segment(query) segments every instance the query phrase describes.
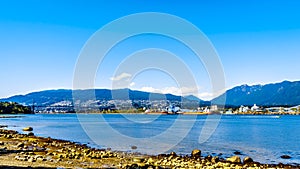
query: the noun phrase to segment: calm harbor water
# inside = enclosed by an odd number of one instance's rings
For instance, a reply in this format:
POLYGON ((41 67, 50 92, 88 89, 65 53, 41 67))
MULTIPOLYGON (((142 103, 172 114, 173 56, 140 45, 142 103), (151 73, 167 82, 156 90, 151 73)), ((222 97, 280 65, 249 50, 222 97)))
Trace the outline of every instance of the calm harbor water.
POLYGON ((110 147, 117 150, 137 151, 143 153, 154 154, 163 150, 161 146, 168 147, 172 147, 167 152, 174 151, 180 154, 188 154, 195 148, 201 149, 204 155, 210 154, 225 157, 233 155, 234 151, 239 151, 244 156, 250 156, 256 161, 267 163, 300 163, 300 116, 282 116, 278 119, 276 116, 236 115, 223 115, 217 123, 217 128, 205 143, 199 143, 199 136, 205 124, 208 120, 206 116, 182 115, 126 115, 114 114, 100 115, 94 114, 80 115, 80 119, 76 114, 38 114, 34 115, 25 115, 19 118, 0 118, 0 125, 8 125, 9 128, 21 132, 22 127, 33 126, 35 135, 73 141, 87 144, 93 147, 104 148, 110 147), (132 143, 128 142, 128 147, 117 147, 118 143, 122 143, 120 145, 127 145, 126 138, 145 141, 149 138, 156 138, 156 136, 164 135, 167 131, 169 134, 164 137, 159 137, 158 143, 152 144, 137 145, 137 150, 131 150, 132 143), (113 135, 107 128, 112 128, 116 133, 122 136, 123 140, 113 135), (288 155, 292 157, 291 159, 281 159, 280 155, 288 155), (186 135, 182 140, 178 135, 186 135), (101 140, 109 140, 106 142, 101 140), (179 140, 179 143, 175 142, 179 140))

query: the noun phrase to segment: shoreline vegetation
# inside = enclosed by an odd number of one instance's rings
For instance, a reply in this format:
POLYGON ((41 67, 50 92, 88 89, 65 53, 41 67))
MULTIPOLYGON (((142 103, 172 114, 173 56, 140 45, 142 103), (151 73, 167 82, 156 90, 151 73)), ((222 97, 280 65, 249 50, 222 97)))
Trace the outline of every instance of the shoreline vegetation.
POLYGON ((253 111, 249 110, 245 112, 241 112, 233 111, 229 113, 228 113, 224 111, 211 111, 207 112, 203 111, 181 111, 177 112, 159 111, 152 110, 148 109, 150 111, 146 111, 143 109, 130 109, 126 110, 120 109, 118 110, 101 110, 103 111, 97 110, 80 110, 72 112, 46 112, 34 113, 37 114, 77 114, 75 113, 82 114, 137 114, 156 115, 300 115, 300 111, 280 112, 260 111, 253 111))
POLYGON ((216 114, 223 115, 300 115, 300 105, 298 108, 290 109, 294 111, 284 112, 284 108, 279 107, 279 111, 277 112, 272 112, 265 110, 251 111, 253 110, 241 111, 240 111, 235 110, 234 112, 232 108, 222 110, 204 111, 181 111, 177 112, 159 111, 155 111, 150 109, 146 109, 140 108, 136 109, 136 108, 126 110, 121 109, 105 110, 85 110, 57 112, 54 111, 50 112, 35 112, 33 107, 28 106, 24 106, 18 103, 14 102, 0 102, 0 118, 12 118, 14 117, 9 115, 14 114, 12 115, 21 114, 67 114, 72 113, 87 114, 85 113, 94 114, 147 114, 152 115, 150 114, 157 115, 163 114, 170 115, 178 114, 183 115, 212 115, 216 114))
POLYGON ((0 102, 0 114, 32 114, 35 112, 32 112, 31 108, 28 106, 24 106, 18 103, 14 102, 0 102))
MULTIPOLYGON (((224 168, 228 169, 255 168, 300 168, 300 164, 263 164, 256 162, 250 157, 246 157, 242 159, 237 155, 235 155, 226 159, 219 158, 218 156, 201 156, 201 150, 195 149, 188 155, 182 156, 172 152, 169 154, 162 154, 154 156, 127 152, 113 151, 110 149, 98 149, 89 147, 85 144, 80 144, 63 140, 35 136, 32 132, 32 128, 25 126, 24 131, 28 130, 27 134, 18 133, 17 131, 0 128, 0 167, 15 168, 13 167, 54 168, 136 168, 149 168, 147 169, 156 168, 224 168)), ((132 150, 138 147, 132 146, 132 150)))
POLYGON ((300 112, 286 112, 282 113, 278 112, 255 112, 251 112, 233 113, 229 114, 216 112, 182 112, 178 113, 160 112, 147 112, 147 113, 139 111, 129 110, 123 110, 119 111, 105 111, 107 112, 101 111, 80 111, 72 113, 61 113, 57 112, 45 113, 34 113, 37 114, 77 114, 75 113, 82 114, 136 114, 155 115, 279 115, 300 115, 300 112))

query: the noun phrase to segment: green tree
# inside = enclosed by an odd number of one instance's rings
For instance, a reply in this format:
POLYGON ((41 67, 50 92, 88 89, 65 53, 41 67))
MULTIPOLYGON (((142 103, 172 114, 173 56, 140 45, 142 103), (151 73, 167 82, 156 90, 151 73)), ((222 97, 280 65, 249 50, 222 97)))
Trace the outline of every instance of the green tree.
POLYGON ((21 105, 15 102, 0 102, 0 114, 33 114, 33 112, 32 112, 30 107, 21 105))

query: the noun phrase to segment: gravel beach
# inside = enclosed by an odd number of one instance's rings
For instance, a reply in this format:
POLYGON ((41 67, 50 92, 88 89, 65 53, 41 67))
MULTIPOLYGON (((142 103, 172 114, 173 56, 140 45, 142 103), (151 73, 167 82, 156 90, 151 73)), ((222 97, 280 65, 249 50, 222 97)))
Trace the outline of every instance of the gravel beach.
POLYGON ((120 152, 103 149, 99 149, 91 148, 86 145, 76 143, 62 140, 34 136, 34 134, 30 132, 27 134, 21 134, 12 130, 0 129, 0 168, 22 168, 26 167, 33 168, 150 168, 215 168, 224 168, 228 169, 251 168, 300 168, 300 165, 272 164, 262 164, 255 162, 249 156, 242 159, 238 156, 233 156, 226 159, 222 159, 216 156, 201 156, 201 150, 194 149, 189 156, 180 156, 173 152, 169 154, 162 154, 155 156, 144 155, 135 153, 120 152))

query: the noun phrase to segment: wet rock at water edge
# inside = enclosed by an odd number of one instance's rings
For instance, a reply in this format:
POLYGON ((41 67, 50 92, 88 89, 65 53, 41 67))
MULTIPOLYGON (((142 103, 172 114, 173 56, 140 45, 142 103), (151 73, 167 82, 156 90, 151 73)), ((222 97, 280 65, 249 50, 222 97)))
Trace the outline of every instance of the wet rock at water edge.
POLYGON ((137 146, 131 146, 132 151, 133 150, 136 150, 137 148, 137 146))
POLYGON ((232 163, 241 163, 241 160, 239 156, 233 156, 228 158, 225 160, 232 163))
POLYGON ((212 156, 211 155, 207 155, 204 159, 208 161, 211 161, 212 160, 212 156))
POLYGON ((279 157, 283 158, 281 159, 290 159, 292 157, 288 155, 283 155, 279 157))
POLYGON ((218 156, 216 156, 212 158, 211 161, 213 163, 218 163, 220 160, 218 156))
POLYGON ((176 157, 178 155, 174 152, 172 152, 171 151, 170 156, 172 156, 176 157))
POLYGON ((26 127, 21 130, 25 131, 33 131, 33 128, 31 127, 26 127))
POLYGON ((243 154, 239 151, 234 151, 234 154, 237 155, 241 155, 243 154))
POLYGON ((201 157, 201 150, 197 149, 195 149, 191 152, 191 156, 195 158, 197 158, 201 157))
POLYGON ((34 133, 32 132, 30 132, 26 135, 29 136, 34 136, 34 133))
POLYGON ((254 162, 252 158, 248 156, 247 156, 243 159, 243 163, 246 164, 254 162))

